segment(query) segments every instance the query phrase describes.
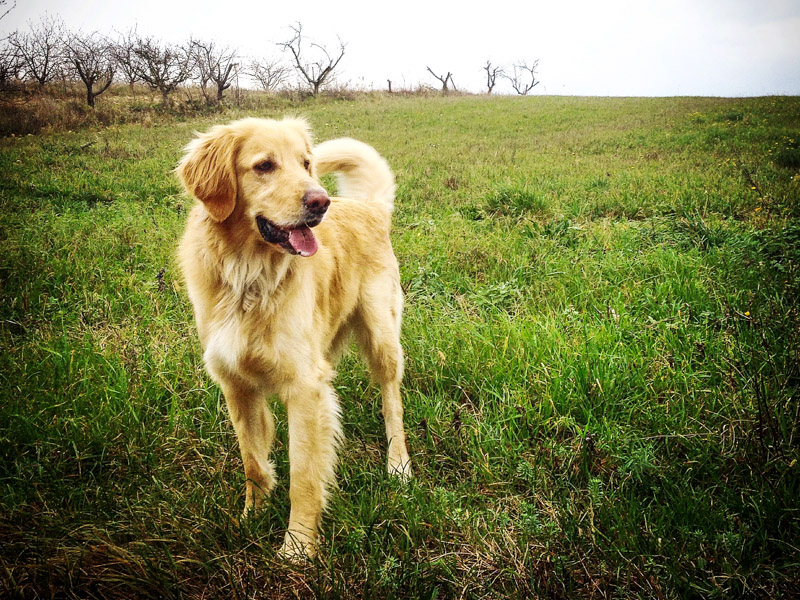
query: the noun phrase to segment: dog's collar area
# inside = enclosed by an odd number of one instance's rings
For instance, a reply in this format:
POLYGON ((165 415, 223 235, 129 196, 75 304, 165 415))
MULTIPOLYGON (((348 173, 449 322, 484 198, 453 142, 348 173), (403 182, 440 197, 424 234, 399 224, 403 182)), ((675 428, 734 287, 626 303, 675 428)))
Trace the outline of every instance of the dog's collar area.
POLYGON ((308 257, 316 253, 318 249, 318 243, 310 228, 319 224, 323 218, 316 218, 306 223, 293 227, 282 227, 261 216, 256 216, 256 223, 260 234, 266 242, 278 245, 285 250, 292 254, 308 257))

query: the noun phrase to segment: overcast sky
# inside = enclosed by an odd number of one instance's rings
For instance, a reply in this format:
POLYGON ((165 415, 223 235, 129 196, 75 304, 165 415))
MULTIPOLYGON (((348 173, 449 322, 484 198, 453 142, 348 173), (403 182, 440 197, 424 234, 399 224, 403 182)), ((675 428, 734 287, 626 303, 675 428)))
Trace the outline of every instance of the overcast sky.
MULTIPOLYGON (((59 15, 69 28, 111 33, 137 26, 139 33, 178 43, 192 36, 238 47, 243 54, 280 58, 279 42, 291 38, 289 26, 301 21, 305 35, 332 48, 337 45, 337 36, 348 45, 340 67, 339 81, 368 88, 386 89, 386 80, 391 78, 394 87, 440 84, 425 71, 427 65, 437 72, 451 71, 457 88, 477 92, 486 91, 482 67, 489 58, 494 64, 505 65, 538 59, 540 84, 533 93, 555 95, 671 96, 678 95, 746 96, 777 94, 800 95, 800 0, 504 0, 484 2, 437 2, 433 0, 374 1, 358 0, 293 0, 288 2, 240 0, 17 0, 17 6, 0 23, 0 36, 26 27, 46 14, 59 15)), ((505 83, 501 91, 514 93, 505 83)))

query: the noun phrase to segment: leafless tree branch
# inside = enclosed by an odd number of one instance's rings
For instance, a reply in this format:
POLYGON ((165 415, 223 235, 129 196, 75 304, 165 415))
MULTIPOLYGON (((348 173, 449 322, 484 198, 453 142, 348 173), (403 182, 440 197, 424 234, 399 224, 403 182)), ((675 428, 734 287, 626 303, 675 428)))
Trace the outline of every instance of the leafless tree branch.
POLYGON ((239 65, 237 50, 226 47, 219 48, 213 41, 207 42, 192 39, 191 44, 196 76, 207 102, 214 104, 218 104, 222 101, 224 92, 232 85, 239 65), (216 93, 213 99, 208 96, 206 89, 209 82, 213 83, 216 87, 216 93))
POLYGON ((536 70, 538 67, 538 59, 529 64, 524 61, 513 65, 513 75, 504 75, 511 83, 515 91, 520 95, 527 95, 531 89, 540 83, 536 78, 536 70))
MULTIPOLYGON (((13 4, 8 8, 4 11, 2 15, 0 15, 0 20, 2 20, 9 12, 15 8, 16 8, 17 2, 18 1, 14 0, 13 4)), ((7 0, 0 0, 0 9, 5 6, 7 5, 7 0)))
POLYGON ((289 51, 292 55, 295 68, 308 86, 313 95, 317 96, 321 88, 332 80, 334 72, 344 55, 346 46, 340 39, 339 41, 338 54, 333 55, 322 45, 310 41, 306 48, 303 43, 302 30, 302 25, 298 22, 296 26, 291 26, 294 36, 289 40, 278 44, 285 51, 289 51), (311 59, 306 59, 309 49, 317 49, 311 59))
POLYGON ((450 90, 450 84, 453 90, 458 91, 455 85, 452 77, 452 73, 448 71, 446 75, 441 76, 436 74, 430 67, 426 67, 429 72, 438 80, 442 83, 442 94, 448 94, 450 90))
POLYGON ((169 94, 190 78, 194 63, 193 56, 190 48, 166 43, 162 45, 156 40, 152 38, 138 38, 132 50, 134 57, 133 67, 137 77, 152 89, 161 92, 163 104, 169 104, 169 94))
POLYGON ((22 62, 26 76, 35 81, 42 87, 57 77, 63 58, 63 48, 64 26, 59 17, 43 16, 37 25, 29 23, 29 30, 25 32, 15 31, 9 37, 9 42, 15 49, 22 62))
POLYGON ((490 60, 487 60, 486 64, 482 69, 486 71, 487 77, 487 94, 490 96, 496 84, 496 82, 498 77, 502 77, 504 74, 504 70, 499 66, 493 66, 490 60))
POLYGON ((136 67, 138 59, 134 51, 137 41, 139 37, 134 27, 126 33, 118 34, 118 38, 111 48, 119 72, 123 75, 126 82, 129 86, 131 93, 134 93, 134 84, 140 81, 136 67))
POLYGON ((116 66, 112 49, 112 44, 108 39, 96 32, 84 35, 80 33, 69 34, 65 42, 65 49, 66 61, 69 67, 81 80, 85 86, 87 91, 86 99, 89 106, 95 107, 95 98, 107 90, 113 82, 116 66))
POLYGON ((9 89, 13 81, 19 78, 20 72, 23 67, 23 62, 15 46, 11 44, 8 38, 0 40, 0 91, 9 89))
POLYGON ((287 79, 289 72, 289 68, 277 60, 273 60, 267 59, 261 60, 253 58, 248 65, 247 74, 255 80, 261 87, 264 91, 269 92, 275 91, 287 79))

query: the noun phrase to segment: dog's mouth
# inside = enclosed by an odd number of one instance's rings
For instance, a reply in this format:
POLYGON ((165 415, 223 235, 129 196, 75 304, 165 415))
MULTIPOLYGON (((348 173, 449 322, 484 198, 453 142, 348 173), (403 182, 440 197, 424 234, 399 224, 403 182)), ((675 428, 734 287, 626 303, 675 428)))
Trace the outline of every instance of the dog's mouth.
POLYGON ((266 242, 276 244, 292 254, 309 257, 315 254, 318 249, 318 243, 311 229, 321 222, 322 218, 315 218, 302 224, 294 226, 280 226, 261 216, 256 216, 256 223, 261 236, 266 242))

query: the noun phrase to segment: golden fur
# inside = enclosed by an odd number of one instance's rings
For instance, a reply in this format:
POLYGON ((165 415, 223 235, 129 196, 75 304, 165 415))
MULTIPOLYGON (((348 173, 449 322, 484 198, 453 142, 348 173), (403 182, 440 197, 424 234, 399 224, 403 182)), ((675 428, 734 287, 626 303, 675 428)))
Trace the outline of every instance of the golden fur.
POLYGON ((193 307, 207 370, 223 391, 242 454, 246 478, 245 512, 259 505, 275 485, 274 464, 269 460, 275 425, 265 397, 276 395, 286 406, 288 415, 291 513, 282 552, 287 556, 312 555, 328 490, 334 482, 337 440, 341 437, 338 400, 330 384, 337 358, 353 335, 369 364, 372 376, 381 385, 390 472, 406 478, 411 473, 403 426, 400 386, 404 361, 399 341, 402 300, 398 269, 389 236, 395 185, 390 168, 372 147, 352 139, 338 139, 312 147, 308 125, 302 120, 243 119, 202 133, 188 145, 176 172, 187 191, 199 201, 191 211, 178 254, 193 307), (338 171, 340 198, 333 198, 320 223, 328 198, 316 177, 338 171))

